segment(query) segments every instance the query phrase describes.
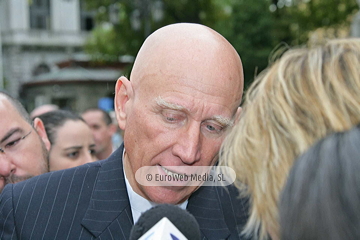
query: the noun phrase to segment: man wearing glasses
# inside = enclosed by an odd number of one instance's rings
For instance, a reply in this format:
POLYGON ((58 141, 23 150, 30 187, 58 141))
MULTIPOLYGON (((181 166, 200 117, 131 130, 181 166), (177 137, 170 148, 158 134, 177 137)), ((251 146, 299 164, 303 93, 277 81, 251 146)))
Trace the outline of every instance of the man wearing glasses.
POLYGON ((0 192, 2 191, 6 184, 19 182, 38 175, 48 172, 48 151, 50 148, 50 143, 47 137, 44 126, 41 120, 37 118, 35 118, 32 125, 29 115, 20 102, 3 92, 0 92, 0 165, 0 192))

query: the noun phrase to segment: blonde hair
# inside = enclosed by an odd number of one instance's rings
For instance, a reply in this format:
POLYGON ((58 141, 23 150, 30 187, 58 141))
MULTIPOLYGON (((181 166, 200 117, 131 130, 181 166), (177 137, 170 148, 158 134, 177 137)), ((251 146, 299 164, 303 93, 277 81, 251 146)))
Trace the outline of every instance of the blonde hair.
POLYGON ((323 46, 310 48, 301 48, 290 50, 271 66, 259 75, 246 94, 242 113, 239 121, 234 127, 225 140, 221 149, 220 164, 229 166, 234 169, 237 175, 237 186, 250 196, 251 202, 250 216, 243 233, 259 235, 259 239, 266 239, 270 231, 273 238, 279 238, 278 207, 278 199, 295 158, 309 147, 313 143, 331 132, 346 130, 360 122, 360 39, 339 39, 330 41, 323 46))

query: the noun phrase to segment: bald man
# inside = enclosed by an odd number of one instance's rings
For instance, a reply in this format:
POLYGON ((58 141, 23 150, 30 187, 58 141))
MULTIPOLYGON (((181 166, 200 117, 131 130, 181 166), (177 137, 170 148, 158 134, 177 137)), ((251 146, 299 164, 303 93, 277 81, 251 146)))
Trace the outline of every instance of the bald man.
POLYGON ((142 213, 155 205, 162 203, 174 204, 189 211, 198 221, 203 239, 240 239, 240 231, 246 220, 246 201, 237 198, 237 192, 232 188, 227 189, 223 187, 190 185, 176 186, 166 184, 155 186, 149 186, 140 182, 136 175, 139 169, 146 166, 152 166, 168 177, 183 176, 182 167, 213 166, 216 162, 219 149, 227 131, 239 116, 243 85, 243 73, 241 60, 237 52, 226 39, 210 28, 197 24, 182 23, 166 26, 156 31, 146 39, 137 56, 129 79, 120 76, 115 88, 115 110, 119 126, 124 132, 124 144, 107 159, 76 168, 43 175, 23 183, 6 187, 0 201, 0 233, 7 239, 102 239, 128 239, 132 227, 142 213))

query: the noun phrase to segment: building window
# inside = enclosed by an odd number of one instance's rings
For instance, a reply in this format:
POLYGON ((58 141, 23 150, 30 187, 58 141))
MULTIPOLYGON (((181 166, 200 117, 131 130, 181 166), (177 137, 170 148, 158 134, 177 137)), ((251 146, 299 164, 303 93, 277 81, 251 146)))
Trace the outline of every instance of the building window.
POLYGON ((46 64, 44 63, 42 63, 38 65, 33 71, 33 76, 37 76, 44 73, 49 73, 50 71, 50 67, 46 64))
POLYGON ((31 0, 29 4, 30 6, 30 28, 35 29, 49 29, 50 27, 50 0, 31 0))
POLYGON ((59 106, 60 109, 72 111, 76 110, 74 108, 76 102, 74 98, 68 98, 65 97, 61 98, 53 98, 51 102, 56 105, 59 106))
POLYGON ((80 0, 80 16, 81 30, 86 31, 90 31, 94 28, 95 24, 95 16, 96 12, 95 10, 89 11, 91 10, 87 9, 85 0, 80 0))

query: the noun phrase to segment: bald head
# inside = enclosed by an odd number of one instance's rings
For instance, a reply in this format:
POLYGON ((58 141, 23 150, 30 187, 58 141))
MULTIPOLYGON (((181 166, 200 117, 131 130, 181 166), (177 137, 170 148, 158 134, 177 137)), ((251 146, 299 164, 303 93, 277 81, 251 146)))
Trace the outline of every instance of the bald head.
POLYGON ((136 58, 130 79, 136 86, 137 81, 144 79, 145 75, 149 75, 154 74, 159 71, 170 76, 179 74, 186 68, 186 74, 194 72, 201 72, 203 76, 200 80, 199 78, 193 80, 200 82, 198 84, 203 84, 209 80, 207 75, 212 74, 212 78, 225 84, 230 85, 232 89, 236 88, 237 99, 240 100, 243 88, 243 70, 241 61, 239 55, 230 43, 225 38, 215 31, 205 26, 199 24, 185 23, 179 23, 166 26, 157 30, 148 37, 142 46, 136 58))
POLYGON ((46 105, 42 105, 34 109, 30 114, 30 116, 32 119, 38 116, 48 112, 57 110, 60 108, 56 105, 52 104, 44 104, 46 105))

